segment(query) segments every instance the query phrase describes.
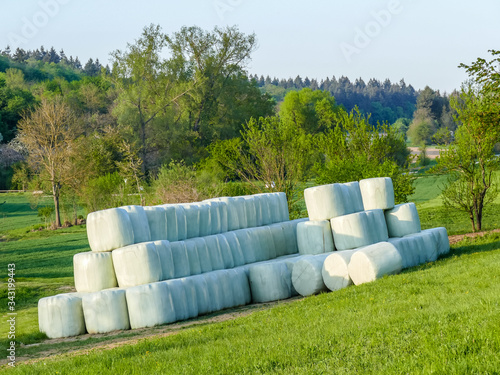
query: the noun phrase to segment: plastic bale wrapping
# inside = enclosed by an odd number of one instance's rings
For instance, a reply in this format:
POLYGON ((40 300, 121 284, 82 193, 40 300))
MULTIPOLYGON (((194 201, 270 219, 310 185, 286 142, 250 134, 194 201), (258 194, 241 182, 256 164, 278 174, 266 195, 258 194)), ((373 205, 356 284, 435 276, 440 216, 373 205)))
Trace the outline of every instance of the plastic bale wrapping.
POLYGON ((387 242, 381 242, 359 249, 353 254, 350 260, 348 267, 349 274, 354 284, 358 285, 376 280, 385 275, 396 274, 402 270, 402 260, 400 254, 393 245, 387 242))
POLYGON ((165 205, 160 205, 165 211, 166 232, 167 240, 170 241, 178 241, 177 218, 175 205, 169 204, 163 204, 165 205))
POLYGON ((259 194, 255 194, 254 197, 259 201, 260 205, 260 214, 261 224, 259 225, 267 225, 272 224, 271 213, 269 198, 267 194, 265 193, 261 193, 259 194))
POLYGON ((393 245, 397 250, 402 260, 402 270, 413 266, 414 262, 413 247, 413 243, 410 239, 406 238, 389 238, 387 242, 393 245))
POLYGON ((57 338, 74 336, 84 334, 86 330, 82 306, 82 299, 83 293, 68 293, 42 298, 38 302, 38 312, 39 330, 44 333, 50 338, 57 338))
POLYGON ((130 287, 160 281, 162 278, 162 270, 159 256, 154 242, 146 242, 127 246, 123 248, 114 250, 112 256, 117 280, 119 287, 130 287))
POLYGON ((279 207, 281 214, 281 220, 279 221, 288 221, 289 219, 289 215, 288 204, 286 196, 287 195, 283 192, 276 193, 279 203, 279 207))
POLYGON ((359 183, 363 204, 365 210, 380 209, 391 209, 395 206, 394 197, 394 191, 392 179, 388 177, 380 177, 378 178, 373 178, 361 180, 359 183))
POLYGON ((186 296, 188 309, 189 313, 189 318, 193 318, 199 315, 198 302, 196 291, 196 286, 193 277, 189 277, 180 279, 184 288, 186 296))
POLYGON ((195 203, 191 203, 189 204, 184 204, 180 205, 184 208, 184 210, 186 221, 186 239, 198 237, 200 236, 200 207, 195 203))
POLYGON ((162 240, 158 241, 154 241, 155 246, 159 257, 160 265, 162 273, 161 280, 166 280, 174 278, 175 273, 174 269, 174 265, 172 253, 170 246, 170 242, 166 240, 162 240))
POLYGON ((99 292, 91 293, 82 296, 82 304, 87 332, 92 334, 99 333, 105 333, 117 330, 125 330, 130 329, 130 325, 126 300, 126 293, 124 289, 111 289, 103 290, 99 292))
POLYGON ((287 253, 285 254, 290 255, 298 253, 297 232, 297 225, 302 222, 309 221, 305 218, 303 219, 297 219, 290 221, 280 223, 285 231, 285 236, 287 253))
POLYGON ((292 284, 296 291, 302 296, 307 296, 319 293, 327 290, 327 289, 323 281, 322 273, 323 263, 330 253, 324 253, 326 254, 311 255, 303 257, 293 265, 292 278, 292 284))
POLYGON ((151 241, 151 235, 150 231, 149 224, 146 213, 144 207, 136 205, 132 205, 128 206, 119 207, 127 211, 129 217, 132 225, 134 236, 134 243, 146 242, 151 241))
POLYGON ((402 237, 406 235, 417 233, 421 231, 421 226, 419 216, 416 207, 414 203, 405 203, 397 205, 393 208, 385 211, 385 216, 389 237, 402 237))
POLYGON ((118 286, 112 260, 112 254, 109 252, 85 252, 81 253, 75 254, 73 258, 74 274, 75 287, 78 292, 95 292, 104 289, 112 288, 118 286))
POLYGON ((163 240, 167 240, 166 219, 165 209, 161 206, 149 206, 143 207, 147 217, 151 235, 151 241, 163 240))
POLYGON ((111 251, 134 243, 134 236, 132 224, 128 214, 123 208, 113 208, 94 212, 88 214, 86 223, 87 229, 87 236, 91 250, 97 252, 102 252, 111 251))
POLYGON ((291 273, 285 262, 267 262, 249 266, 249 275, 248 277, 250 285, 252 298, 253 303, 260 303, 285 299, 292 297, 292 290, 291 273))
POLYGON ((242 306, 250 303, 252 299, 251 294, 249 282, 245 270, 240 267, 239 267, 228 270, 227 269, 233 291, 234 302, 234 306, 242 306))
POLYGON ((258 226, 257 221, 257 211, 255 201, 256 203, 256 199, 254 196, 250 195, 248 196, 241 196, 244 200, 246 216, 246 221, 247 227, 254 227, 258 226))
POLYGON ((246 199, 241 196, 237 196, 239 197, 233 197, 233 203, 235 206, 238 217, 238 222, 239 226, 238 229, 246 228, 248 227, 246 207, 246 199))
POLYGON ((211 235, 213 236, 208 236, 204 238, 206 243, 211 262, 212 270, 217 270, 224 269, 224 261, 223 261, 219 243, 217 235, 211 235))
POLYGON ((299 294, 295 289, 291 280, 291 276, 293 271, 294 264, 300 260, 301 260, 303 256, 293 255, 294 256, 289 256, 282 260, 277 261, 279 262, 283 262, 287 267, 290 274, 291 292, 291 296, 294 297, 294 296, 298 296, 299 294))
POLYGON ((224 307, 224 302, 223 291, 222 286, 220 280, 220 269, 219 271, 215 271, 208 273, 204 275, 206 281, 210 304, 208 313, 222 310, 224 307))
POLYGON ((184 207, 181 206, 183 205, 175 205, 176 216, 177 224, 177 233, 178 241, 181 241, 187 239, 187 221, 185 212, 184 207))
POLYGON ((132 329, 148 327, 175 322, 176 320, 175 310, 173 304, 171 294, 166 281, 148 284, 125 289, 130 325, 132 329))
POLYGON ((424 232, 431 232, 436 239, 437 249, 438 256, 444 255, 449 253, 450 249, 449 239, 448 236, 446 228, 442 227, 436 227, 438 228, 433 228, 425 230, 424 232))
POLYGON ((221 197, 217 199, 226 204, 227 220, 227 231, 230 231, 239 229, 240 227, 239 219, 238 214, 237 204, 235 204, 235 199, 232 197, 221 197))
POLYGON ((345 202, 348 206, 347 210, 351 213, 358 212, 365 210, 363 203, 359 182, 357 181, 339 184, 342 192, 343 198, 345 202))
POLYGON ((242 230, 233 231, 236 235, 242 251, 245 260, 245 264, 254 263, 257 261, 256 250, 257 246, 255 245, 259 242, 256 243, 254 236, 252 236, 249 229, 240 229, 242 230))
POLYGON ((240 244, 236 235, 234 231, 232 232, 227 232, 222 234, 225 238, 229 246, 232 256, 233 262, 235 267, 241 266, 245 264, 245 260, 240 244))
POLYGON ((270 220, 270 224, 271 224, 283 221, 282 218, 282 214, 278 195, 275 193, 267 193, 268 200, 269 204, 270 214, 271 215, 270 220))
POLYGON ((224 265, 224 269, 226 269, 233 268, 235 265, 230 245, 225 236, 221 234, 217 234, 217 238, 222 259, 224 265))
POLYGON ((286 240, 284 227, 279 223, 269 225, 269 229, 273 240, 276 256, 279 257, 287 254, 287 244, 286 240))
POLYGON ((186 293, 184 286, 182 282, 182 278, 164 281, 163 283, 166 283, 170 292, 171 297, 175 313, 175 320, 178 321, 186 320, 192 317, 193 311, 190 311, 186 293))
POLYGON ((175 242, 171 242, 170 246, 172 254, 174 266, 174 278, 179 278, 189 276, 191 273, 189 260, 185 243, 184 241, 179 241, 175 242))
MULTIPOLYGON (((199 236, 202 237, 207 236, 213 234, 212 231, 211 214, 210 207, 207 203, 203 202, 199 202, 195 203, 197 204, 199 211, 199 236)), ((216 218, 213 219, 216 220, 216 218)))
POLYGON ((219 204, 219 211, 221 226, 221 231, 219 232, 223 233, 228 231, 228 206, 226 202, 220 201, 219 204))
POLYGON ((202 315, 206 314, 210 312, 210 297, 208 291, 208 287, 205 274, 199 275, 193 276, 189 278, 194 285, 196 294, 198 311, 198 315, 202 315))
POLYGON ((263 227, 249 228, 249 229, 254 237, 257 245, 256 250, 257 257, 257 261, 264 261, 276 258, 276 251, 274 246, 274 242, 269 226, 261 226, 263 227))
POLYGON ((232 283, 230 275, 228 270, 220 270, 215 272, 218 278, 220 285, 221 294, 222 298, 222 309, 230 308, 235 306, 232 283))
POLYGON ((196 241, 193 239, 188 239, 184 241, 188 258, 190 271, 190 275, 196 275, 201 273, 202 272, 201 268, 201 264, 198 252, 196 241))
POLYGON ((354 200, 358 197, 357 190, 357 185, 352 183, 344 184, 335 183, 331 184, 312 187, 304 190, 304 196, 310 221, 316 221, 327 220, 363 210, 359 201, 354 200))
POLYGON ((210 233, 206 234, 205 235, 217 234, 222 232, 221 223, 221 202, 216 201, 212 201, 208 200, 210 201, 203 201, 202 203, 207 205, 208 207, 210 219, 210 233))
POLYGON ((357 250, 346 250, 334 252, 326 258, 323 264, 322 273, 323 281, 327 288, 332 291, 339 290, 353 284, 348 271, 348 265, 352 256, 357 250))
POLYGON ((297 241, 299 254, 304 255, 311 255, 324 253, 334 251, 334 247, 332 231, 329 220, 323 220, 321 221, 305 221, 297 224, 297 241))
POLYGON ((333 218, 330 220, 335 246, 339 250, 347 250, 369 245, 379 242, 388 240, 388 235, 383 211, 380 209, 360 212, 333 218))
POLYGON ((210 256, 205 239, 203 238, 194 238, 193 241, 196 245, 198 256, 199 257, 201 273, 204 273, 209 272, 213 270, 210 256))
POLYGON ((250 197, 252 197, 255 209, 256 219, 256 225, 254 226, 259 226, 264 225, 263 223, 262 212, 263 208, 262 207, 262 199, 257 195, 253 195, 250 197))

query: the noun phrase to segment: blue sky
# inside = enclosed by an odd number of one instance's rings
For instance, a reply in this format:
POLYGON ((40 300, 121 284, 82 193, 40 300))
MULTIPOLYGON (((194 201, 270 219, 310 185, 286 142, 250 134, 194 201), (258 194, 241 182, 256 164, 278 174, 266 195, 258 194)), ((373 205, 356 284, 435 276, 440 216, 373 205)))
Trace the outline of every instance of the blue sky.
POLYGON ((64 49, 67 55, 79 56, 83 64, 90 58, 99 58, 102 63, 108 63, 110 51, 122 49, 139 37, 143 28, 151 23, 160 24, 166 33, 173 33, 182 27, 196 25, 210 31, 214 26, 237 25, 243 33, 256 33, 258 46, 247 69, 252 74, 275 76, 281 78, 300 76, 319 79, 334 76, 348 76, 352 81, 361 76, 366 81, 372 77, 382 80, 388 78, 396 82, 403 78, 419 90, 427 85, 434 89, 449 92, 456 88, 466 79, 465 72, 457 67, 461 62, 471 63, 478 57, 488 57, 488 49, 500 49, 500 0, 465 1, 429 0, 313 0, 307 1, 286 0, 192 0, 174 1, 146 0, 142 1, 122 0, 0 0, 0 49, 9 44, 13 48, 35 49, 42 45, 48 48, 64 49))

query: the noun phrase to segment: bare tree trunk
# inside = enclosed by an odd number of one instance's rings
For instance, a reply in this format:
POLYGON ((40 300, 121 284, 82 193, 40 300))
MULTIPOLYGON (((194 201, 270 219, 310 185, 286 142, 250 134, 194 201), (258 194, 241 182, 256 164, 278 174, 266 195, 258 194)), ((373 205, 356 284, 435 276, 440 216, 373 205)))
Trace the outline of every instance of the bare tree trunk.
POLYGON ((59 185, 53 182, 52 186, 53 190, 53 194, 55 210, 55 227, 60 229, 61 225, 60 214, 59 193, 60 193, 59 189, 59 185))

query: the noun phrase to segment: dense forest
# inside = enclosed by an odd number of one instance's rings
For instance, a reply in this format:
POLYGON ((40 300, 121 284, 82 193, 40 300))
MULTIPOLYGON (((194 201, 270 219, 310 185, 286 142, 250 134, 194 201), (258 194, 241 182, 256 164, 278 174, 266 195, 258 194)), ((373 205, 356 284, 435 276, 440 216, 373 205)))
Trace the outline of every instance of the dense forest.
MULTIPOLYGON (((164 34, 159 26, 151 25, 145 28, 141 37, 122 51, 113 51, 111 66, 102 66, 98 59, 90 59, 83 65, 76 56, 67 57, 63 51, 41 47, 36 51, 6 48, 0 52, 0 189, 21 188, 43 189, 71 201, 86 205, 89 210, 122 203, 125 196, 131 192, 147 200, 147 188, 163 194, 162 200, 194 199, 215 194, 240 194, 241 185, 230 184, 239 181, 250 185, 256 181, 286 184, 275 187, 292 194, 298 182, 313 178, 321 182, 357 179, 375 174, 392 175, 397 180, 402 168, 408 166, 407 137, 413 144, 450 143, 455 127, 448 97, 427 87, 419 92, 402 80, 398 83, 370 79, 366 84, 361 78, 352 83, 347 77, 321 79, 297 78, 280 79, 247 74, 244 67, 256 47, 255 35, 245 35, 233 27, 205 31, 196 27, 185 27, 170 35, 164 34), (50 167, 45 155, 59 150, 53 139, 64 138, 64 153, 58 156, 58 168, 50 167), (59 122, 63 125, 49 141, 47 122, 59 122), (277 161, 285 153, 289 160, 278 166, 277 161), (109 203, 109 196, 118 196, 122 201, 109 203), (350 172, 342 171, 341 165, 350 165, 350 172), (50 112, 55 116, 49 120, 42 118, 50 112), (384 145, 374 139, 384 137, 384 145), (172 190, 173 182, 180 188, 172 190), (275 170, 266 170, 271 164, 275 170)), ((402 182, 401 198, 411 189, 402 182)))

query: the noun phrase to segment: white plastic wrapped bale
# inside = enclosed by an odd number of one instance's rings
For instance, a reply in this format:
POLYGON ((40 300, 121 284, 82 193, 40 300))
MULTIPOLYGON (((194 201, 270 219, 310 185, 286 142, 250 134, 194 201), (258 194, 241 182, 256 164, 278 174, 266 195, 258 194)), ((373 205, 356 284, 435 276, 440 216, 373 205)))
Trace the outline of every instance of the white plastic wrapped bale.
POLYGON ((252 195, 247 195, 249 196, 244 196, 240 197, 243 198, 245 203, 246 221, 247 227, 254 227, 258 226, 257 221, 257 211, 255 202, 258 200, 252 195))
POLYGON ((380 177, 376 178, 364 179, 359 182, 363 204, 365 210, 380 209, 389 209, 393 208, 395 204, 394 199, 394 192, 392 179, 388 177, 380 177))
POLYGON ((176 321, 180 321, 189 319, 191 317, 196 316, 197 312, 193 315, 194 311, 190 311, 186 293, 183 283, 182 279, 174 279, 165 281, 162 283, 166 283, 170 292, 171 297, 173 305, 175 312, 176 321))
POLYGON ((175 205, 174 207, 176 212, 177 228, 177 236, 179 241, 181 241, 187 239, 187 223, 185 211, 182 205, 175 205))
POLYGON ((283 221, 282 218, 282 211, 280 205, 279 196, 275 193, 267 193, 268 200, 269 204, 270 214, 271 215, 270 220, 270 224, 279 222, 283 221))
POLYGON ((305 221, 297 224, 297 241, 299 254, 304 255, 311 255, 324 253, 334 251, 334 247, 332 231, 329 220, 323 220, 321 221, 305 221))
POLYGON ((287 201, 286 194, 283 192, 279 192, 275 194, 278 196, 279 206, 279 208, 281 213, 281 217, 280 222, 283 221, 288 221, 289 219, 288 203, 287 201))
POLYGON ((151 236, 151 241, 163 240, 167 240, 167 230, 166 215, 164 207, 160 206, 145 206, 144 210, 146 214, 150 230, 151 236))
POLYGON ((297 219, 283 222, 279 223, 283 228, 285 232, 286 248, 286 255, 298 254, 297 233, 297 227, 298 223, 308 221, 307 217, 302 219, 297 219))
POLYGON ((178 241, 177 221, 175 205, 171 204, 163 204, 158 207, 162 207, 165 211, 166 234, 167 240, 170 241, 178 241))
POLYGON ((187 239, 201 236, 200 235, 200 206, 196 203, 191 203, 187 204, 183 204, 181 205, 184 209, 185 216, 186 220, 186 237, 187 239))
POLYGON ((197 299, 198 315, 202 315, 206 314, 210 312, 210 297, 208 291, 208 287, 206 279, 206 275, 198 275, 189 277, 195 288, 196 298, 197 299))
POLYGON ((252 236, 256 239, 255 242, 257 244, 256 249, 256 255, 257 261, 263 261, 276 258, 276 250, 274 246, 274 242, 269 226, 260 226, 262 227, 249 228, 252 236))
POLYGON ((222 300, 222 309, 234 307, 235 305, 233 291, 232 281, 228 270, 220 270, 214 272, 217 276, 220 284, 220 288, 222 300))
POLYGON ((249 281, 251 290, 252 300, 255 303, 260 303, 285 299, 292 297, 292 290, 291 273, 285 262, 265 262, 258 264, 249 266, 249 281))
POLYGON ((86 330, 82 306, 82 299, 83 293, 68 293, 42 298, 38 302, 38 310, 39 330, 44 333, 50 338, 57 338, 74 336, 84 334, 86 330))
POLYGON ((221 310, 225 307, 224 306, 225 301, 224 300, 223 291, 221 283, 219 274, 220 270, 219 271, 215 271, 205 274, 201 275, 204 276, 207 284, 207 288, 209 297, 209 301, 210 303, 208 313, 221 310))
POLYGON ((222 201, 219 201, 219 211, 221 226, 221 233, 227 232, 228 230, 228 212, 227 203, 222 201))
POLYGON ((436 239, 437 249, 438 256, 448 254, 450 250, 449 238, 447 232, 446 228, 442 227, 437 227, 435 228, 428 229, 423 231, 425 232, 429 232, 433 234, 436 239))
POLYGON ((91 250, 97 252, 102 252, 111 251, 134 243, 134 234, 131 221, 127 211, 121 208, 113 208, 94 212, 88 214, 86 223, 87 229, 87 236, 91 250))
POLYGON ((225 238, 229 246, 232 256, 233 262, 235 267, 241 266, 245 264, 245 259, 238 239, 234 231, 230 232, 227 232, 222 234, 225 238))
POLYGON ((247 228, 248 226, 247 218, 246 205, 246 200, 241 196, 237 196, 239 197, 233 197, 233 203, 236 209, 236 210, 238 217, 238 222, 239 226, 237 229, 247 228))
POLYGON ((249 229, 240 229, 242 230, 233 231, 236 235, 242 251, 243 257, 244 255, 245 264, 254 263, 257 261, 256 250, 258 245, 260 247, 260 242, 252 235, 249 229))
POLYGON ((225 203, 226 203, 227 219, 227 230, 230 231, 240 229, 240 225, 237 206, 233 197, 220 197, 219 200, 225 203))
POLYGON ((154 242, 146 242, 127 246, 113 251, 112 256, 117 280, 119 287, 130 287, 160 281, 162 278, 162 271, 160 259, 154 242))
POLYGON ((73 258, 74 274, 75 287, 78 292, 95 292, 104 289, 112 288, 118 286, 112 260, 112 254, 109 252, 85 252, 81 253, 75 254, 73 258))
POLYGON ((132 329, 147 327, 175 322, 176 318, 176 313, 172 301, 171 294, 166 281, 142 285, 126 289, 126 296, 130 325, 132 329))
POLYGON ((203 201, 202 203, 207 205, 208 207, 210 219, 210 233, 206 234, 204 234, 204 236, 213 234, 217 234, 222 232, 221 227, 221 202, 208 200, 210 201, 203 201))
POLYGON ((372 244, 383 241, 387 241, 388 237, 384 214, 381 209, 374 209, 333 218, 330 220, 335 247, 339 250, 345 250, 352 249, 372 244))
POLYGON ((268 226, 273 240, 276 257, 281 257, 279 256, 287 255, 287 244, 284 227, 280 223, 276 223, 268 226))
POLYGON ((198 305, 198 301, 195 282, 194 283, 193 277, 188 277, 186 278, 181 278, 180 280, 182 283, 185 291, 187 303, 189 314, 189 318, 193 318, 199 315, 198 305))
POLYGON ((258 213, 258 217, 260 216, 260 225, 258 226, 272 224, 270 205, 269 198, 267 194, 265 193, 261 193, 259 194, 255 194, 254 196, 258 201, 257 205, 255 206, 259 205, 260 207, 260 215, 258 213))
POLYGON ((256 225, 254 226, 259 226, 263 225, 262 210, 262 202, 261 198, 257 195, 251 195, 254 204, 256 217, 256 225))
POLYGON ((307 296, 319 293, 327 290, 327 289, 323 281, 322 272, 323 262, 330 253, 324 253, 326 254, 310 255, 301 257, 301 259, 294 263, 292 274, 292 284, 296 291, 302 296, 307 296))
POLYGON ((309 219, 313 221, 329 220, 329 219, 357 212, 362 211, 362 204, 360 200, 359 187, 356 181, 352 183, 342 184, 337 183, 312 187, 304 190, 304 196, 308 213, 309 219))
POLYGON ((240 306, 245 305, 250 303, 252 299, 251 294, 248 278, 244 269, 240 267, 239 267, 227 270, 233 290, 234 306, 240 306))
MULTIPOLYGON (((201 237, 202 237, 217 233, 219 232, 217 232, 213 233, 212 231, 211 214, 210 207, 207 203, 201 202, 197 203, 200 212, 199 235, 201 237)), ((215 221, 218 218, 214 218, 215 221)))
POLYGON ((126 300, 126 293, 124 289, 111 289, 103 290, 99 292, 91 293, 82 296, 82 304, 87 332, 92 334, 109 332, 117 330, 125 330, 130 329, 130 325, 126 300))
POLYGON ((394 206, 394 208, 385 211, 385 216, 389 237, 402 237, 411 234, 421 232, 421 226, 419 216, 416 207, 414 203, 405 203, 394 206))
POLYGON ((326 258, 323 264, 322 273, 323 281, 327 288, 331 291, 339 290, 353 284, 348 271, 348 265, 352 256, 356 250, 345 250, 343 251, 338 251, 334 252, 326 258))
POLYGON ((224 260, 223 260, 217 235, 212 235, 210 236, 204 237, 210 258, 212 270, 217 270, 224 269, 224 260))
POLYGON ((425 233, 421 232, 419 233, 411 234, 404 237, 405 238, 412 238, 415 242, 415 252, 414 254, 417 265, 426 263, 432 258, 437 259, 437 245, 436 240, 431 233, 425 233))
POLYGON ((400 255, 402 262, 402 269, 406 269, 415 265, 413 250, 414 246, 414 242, 409 238, 405 238, 393 237, 395 238, 390 238, 386 241, 395 246, 395 247, 400 255))
POLYGON ((400 255, 396 248, 391 244, 387 242, 382 242, 359 249, 352 255, 348 267, 349 275, 355 285, 358 285, 376 280, 385 275, 398 274, 402 269, 402 260, 400 255))
POLYGON ((196 275, 201 273, 201 264, 199 256, 196 242, 193 237, 193 239, 188 239, 184 241, 188 258, 190 271, 190 275, 196 275))
POLYGON ((166 280, 174 278, 175 274, 174 269, 174 265, 172 253, 170 246, 170 242, 166 240, 161 240, 159 241, 154 241, 155 246, 158 253, 162 275, 161 280, 166 280))
POLYGON ((224 269, 226 269, 233 268, 235 265, 232 253, 231 248, 225 236, 221 234, 217 234, 217 238, 222 259, 224 265, 224 269))
POLYGON ((143 206, 132 205, 128 206, 119 207, 127 211, 129 217, 132 225, 134 236, 134 242, 137 243, 151 241, 151 237, 149 225, 146 213, 143 206))
POLYGON ((179 278, 189 276, 191 273, 189 260, 185 243, 184 241, 178 241, 176 242, 171 242, 170 245, 174 266, 174 278, 179 278))
POLYGON ((204 273, 209 272, 213 270, 211 262, 211 258, 204 238, 195 238, 191 240, 196 244, 196 245, 198 256, 199 257, 201 273, 204 273))

